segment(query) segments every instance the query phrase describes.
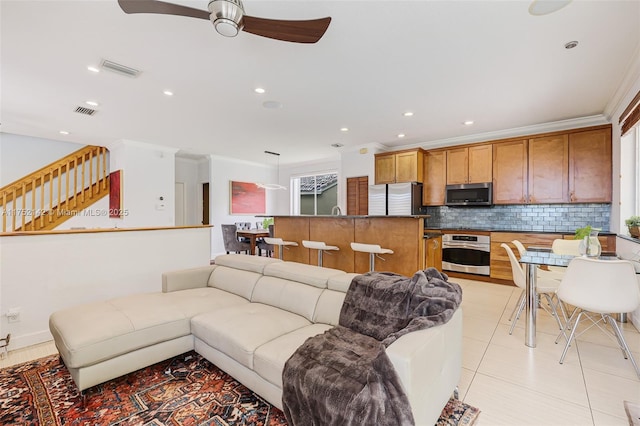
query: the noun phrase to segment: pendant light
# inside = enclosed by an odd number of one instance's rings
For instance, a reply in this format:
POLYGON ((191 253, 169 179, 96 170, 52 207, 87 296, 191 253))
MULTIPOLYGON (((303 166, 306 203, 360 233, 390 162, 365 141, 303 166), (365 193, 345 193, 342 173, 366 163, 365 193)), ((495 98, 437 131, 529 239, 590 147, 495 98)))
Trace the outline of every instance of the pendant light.
MULTIPOLYGON (((256 186, 260 188, 264 188, 266 190, 287 190, 287 188, 277 183, 256 183, 256 186)), ((280 177, 279 166, 279 158, 280 154, 275 152, 265 150, 264 153, 270 155, 276 156, 277 158, 277 179, 279 183, 280 177)))

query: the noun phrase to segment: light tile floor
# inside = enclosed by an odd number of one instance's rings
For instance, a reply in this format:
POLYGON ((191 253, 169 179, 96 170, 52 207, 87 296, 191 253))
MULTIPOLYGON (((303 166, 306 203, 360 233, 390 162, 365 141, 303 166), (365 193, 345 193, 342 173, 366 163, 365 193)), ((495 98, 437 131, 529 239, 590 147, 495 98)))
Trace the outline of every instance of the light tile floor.
MULTIPOLYGON (((557 324, 543 309, 538 311, 537 348, 529 348, 524 345, 524 317, 519 320, 512 336, 508 334, 510 324, 508 318, 520 294, 519 288, 456 278, 451 278, 462 286, 464 319, 463 342, 463 367, 460 385, 460 397, 469 404, 480 408, 481 413, 476 426, 503 425, 554 425, 563 426, 570 425, 621 426, 629 424, 623 408, 624 399, 640 404, 640 383, 630 362, 624 359, 615 342, 610 340, 596 328, 584 334, 569 351, 563 365, 558 363, 563 347, 562 341, 556 346, 557 324)), ((56 353, 53 342, 46 343, 10 352, 7 358, 0 359, 0 368, 56 353)), ((640 363, 640 334, 630 322, 623 326, 627 341, 636 358, 640 363)))

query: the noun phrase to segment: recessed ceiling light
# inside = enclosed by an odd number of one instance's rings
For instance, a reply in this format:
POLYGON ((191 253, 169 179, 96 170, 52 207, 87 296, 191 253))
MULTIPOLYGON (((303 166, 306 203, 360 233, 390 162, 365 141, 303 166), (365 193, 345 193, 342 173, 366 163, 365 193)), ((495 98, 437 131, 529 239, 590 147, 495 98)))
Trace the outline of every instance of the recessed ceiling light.
POLYGON ((404 138, 406 135, 402 133, 400 134, 398 134, 397 137, 400 138, 404 138))
POLYGON ((474 121, 472 120, 466 120, 468 121, 464 121, 463 124, 468 126, 469 125, 473 125, 474 123, 474 121))
POLYGON ((95 73, 99 73, 101 71, 96 67, 92 66, 88 66, 87 69, 88 70, 95 73))
POLYGON ((534 0, 530 5, 528 10, 531 15, 538 16, 546 15, 557 11, 563 8, 569 4, 572 0, 534 0))
POLYGON ((259 88, 255 88, 254 91, 255 93, 262 94, 266 92, 267 91, 263 88, 257 87, 259 88))
POLYGON ((86 101, 85 103, 88 105, 96 107, 99 105, 98 102, 94 101, 86 101))
POLYGON ((408 111, 404 113, 403 116, 408 117, 410 117, 414 115, 414 113, 412 112, 408 111))
POLYGON ((564 45, 565 49, 572 49, 574 48, 578 45, 578 41, 572 41, 568 42, 564 45))
POLYGON ((343 132, 347 132, 350 130, 346 127, 343 127, 339 130, 343 132))
POLYGON ((59 133, 63 135, 69 135, 69 132, 64 130, 60 130, 59 133))
POLYGON ((163 93, 164 94, 167 96, 173 96, 174 93, 173 92, 168 90, 164 90, 163 93))

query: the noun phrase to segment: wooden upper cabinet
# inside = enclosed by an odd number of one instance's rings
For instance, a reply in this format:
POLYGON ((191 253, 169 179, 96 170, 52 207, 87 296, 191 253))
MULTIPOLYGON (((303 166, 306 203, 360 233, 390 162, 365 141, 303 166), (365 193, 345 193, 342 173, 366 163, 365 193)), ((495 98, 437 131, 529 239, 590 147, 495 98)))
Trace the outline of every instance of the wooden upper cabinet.
POLYGON ((468 183, 480 183, 491 182, 493 174, 492 172, 493 144, 488 144, 469 147, 468 164, 468 183))
POLYGON ((446 167, 446 184, 462 184, 467 183, 468 177, 468 148, 464 147, 464 148, 449 149, 446 153, 446 158, 447 162, 446 167))
POLYGON ((375 154, 375 184, 395 183, 396 165, 395 154, 391 153, 392 154, 375 154))
POLYGON ((569 134, 569 192, 570 202, 575 203, 602 202, 611 202, 612 196, 612 165, 611 142, 611 127, 603 129, 574 133, 569 134))
POLYGON ((424 175, 425 181, 423 187, 423 205, 440 206, 444 205, 445 199, 445 189, 447 182, 447 164, 446 166, 447 151, 442 150, 440 151, 427 151, 424 155, 424 175))
POLYGON ((405 182, 423 182, 423 159, 424 155, 422 150, 416 151, 404 152, 396 153, 395 155, 396 183, 405 182))
POLYGON ((389 153, 375 154, 375 184, 399 183, 404 182, 423 182, 423 163, 424 151, 421 149, 412 149, 414 150, 401 151, 389 153))
POLYGON ((521 204, 526 203, 527 195, 527 140, 518 140, 509 142, 497 143, 493 145, 493 200, 494 204, 521 204))
POLYGON ((568 180, 568 155, 569 139, 568 134, 529 139, 528 150, 528 203, 561 203, 569 201, 568 180))
POLYGON ((480 145, 447 150, 447 184, 482 183, 492 181, 492 157, 493 155, 492 144, 480 145))

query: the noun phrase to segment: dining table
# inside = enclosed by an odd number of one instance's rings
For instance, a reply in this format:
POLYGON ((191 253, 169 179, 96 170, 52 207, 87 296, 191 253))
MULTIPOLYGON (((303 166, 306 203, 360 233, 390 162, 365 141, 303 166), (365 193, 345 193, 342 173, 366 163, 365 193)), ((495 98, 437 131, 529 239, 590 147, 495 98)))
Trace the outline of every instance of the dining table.
MULTIPOLYGON (((518 262, 523 263, 526 280, 525 297, 525 345, 532 348, 536 348, 536 322, 538 302, 536 294, 536 290, 537 270, 540 265, 566 267, 576 255, 560 254, 553 253, 550 247, 528 247, 518 262)), ((620 258, 614 253, 604 252, 596 258, 603 260, 617 260, 620 258)))
POLYGON ((243 230, 237 230, 236 235, 238 237, 247 238, 250 240, 251 254, 256 254, 256 250, 257 240, 259 238, 269 237, 269 229, 245 229, 243 230))

